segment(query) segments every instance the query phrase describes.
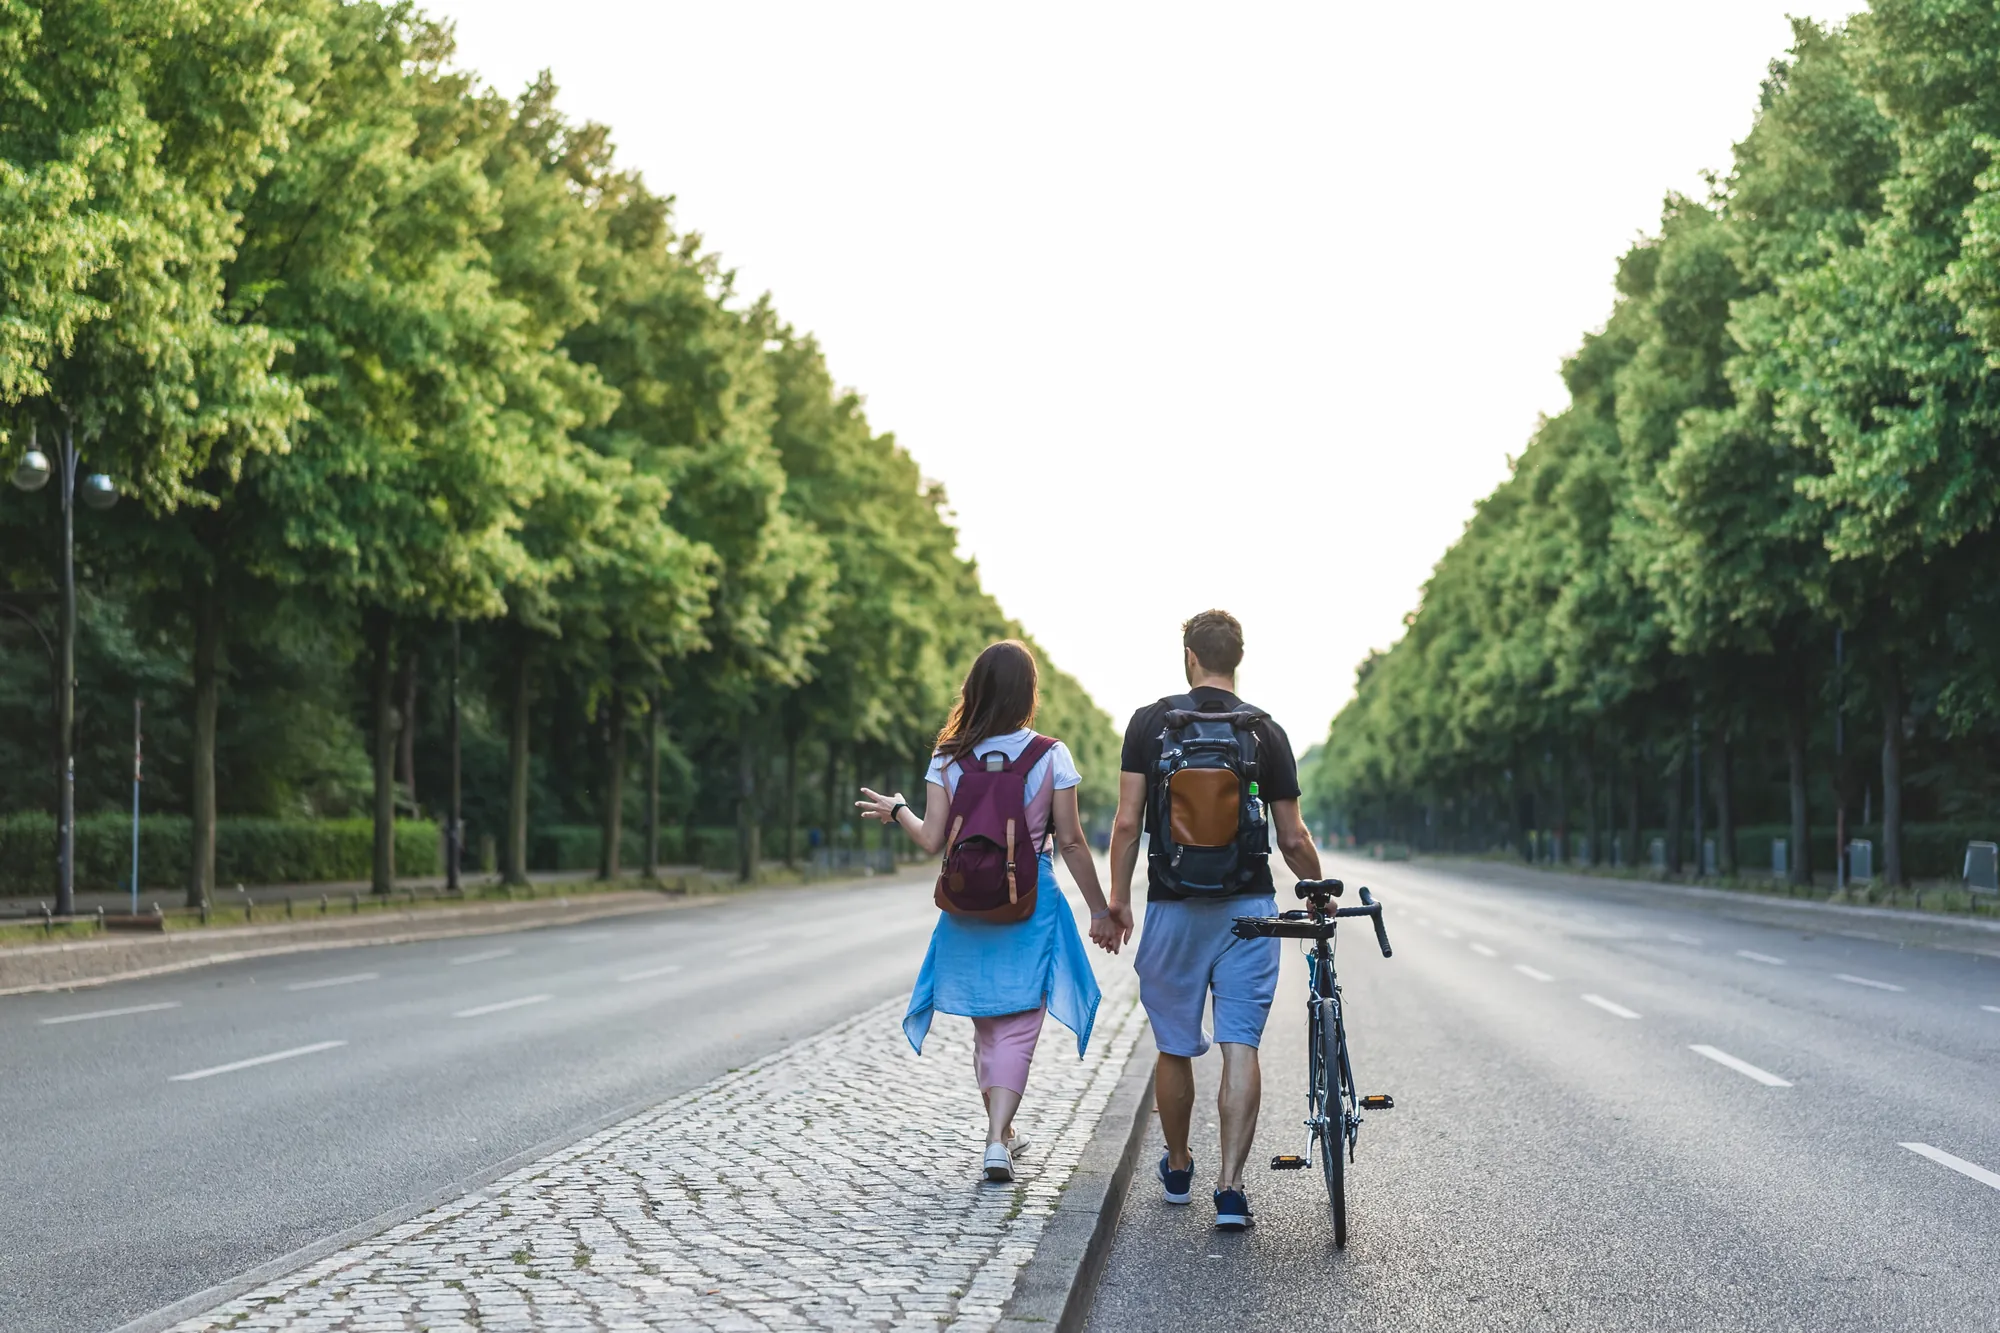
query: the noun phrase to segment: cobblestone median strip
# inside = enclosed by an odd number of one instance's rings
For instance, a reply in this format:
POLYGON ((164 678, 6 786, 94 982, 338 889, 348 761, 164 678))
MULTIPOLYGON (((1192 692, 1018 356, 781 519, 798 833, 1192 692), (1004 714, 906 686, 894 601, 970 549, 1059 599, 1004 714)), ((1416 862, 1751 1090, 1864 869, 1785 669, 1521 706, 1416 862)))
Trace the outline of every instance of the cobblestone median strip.
POLYGON ((1051 1021, 1044 1035, 1018 1126, 1033 1138, 1010 1187, 978 1180, 984 1121, 970 1076, 971 1028, 965 1020, 940 1017, 920 1059, 902 1037, 900 997, 594 1135, 469 1194, 173 1327, 173 1333, 278 1329, 304 1333, 510 1333, 548 1330, 993 1329, 1102 1114, 1145 1023, 1127 963, 1107 958, 1099 973, 1105 992, 1090 1053, 1077 1061, 1071 1035, 1051 1021))

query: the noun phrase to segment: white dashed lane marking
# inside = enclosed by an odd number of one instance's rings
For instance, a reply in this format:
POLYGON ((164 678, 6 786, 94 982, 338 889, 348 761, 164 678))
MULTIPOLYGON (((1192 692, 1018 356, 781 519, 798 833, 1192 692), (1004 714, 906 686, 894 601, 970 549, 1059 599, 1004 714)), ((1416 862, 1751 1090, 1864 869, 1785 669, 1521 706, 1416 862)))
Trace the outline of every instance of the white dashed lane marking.
POLYGON ((1599 995, 1587 993, 1579 997, 1584 1001, 1622 1019, 1635 1020, 1641 1017, 1637 1012, 1599 995))
POLYGON ((679 972, 683 970, 683 966, 679 964, 672 964, 651 968, 620 976, 619 980, 626 983, 646 980, 679 972))
POLYGON ((302 991, 361 983, 380 979, 380 974, 376 972, 364 972, 289 984, 284 988, 288 991, 302 991))
POLYGON ((1497 951, 1482 943, 1475 942, 1468 945, 1472 951, 1484 957, 1491 958, 1497 958, 1497 951))
POLYGON ((1460 937, 1459 932, 1449 928, 1444 927, 1440 927, 1439 932, 1444 938, 1456 940, 1460 937))
POLYGON ((180 1002, 162 1002, 149 1004, 123 1007, 50 1017, 39 1020, 40 1025, 57 1025, 175 1009, 180 1007, 180 1002))
POLYGON ((1982 1010, 1993 1013, 2000 1013, 2000 1005, 1981 1005, 1982 1010))
POLYGON ((497 959, 513 955, 516 951, 512 948, 500 948, 456 957, 450 960, 452 965, 464 965, 497 959))
POLYGON ((1515 970, 1535 981, 1542 982, 1551 982, 1554 978, 1549 974, 1526 964, 1514 964, 1515 970))
POLYGON ((1668 933, 1667 938, 1672 941, 1683 944, 1698 946, 1703 942, 1700 938, 1678 933, 1668 933))
POLYGON ((1785 959, 1754 951, 1740 949, 1735 952, 1737 956, 1760 963, 1772 965, 1786 965, 1785 959))
POLYGON ((169 1081, 193 1081, 286 1060, 345 1046, 347 1042, 343 1040, 330 1040, 250 1058, 212 1067, 172 1076, 169 1081))
POLYGON ((548 994, 539 994, 475 1007, 456 1012, 454 1018, 472 1018, 542 1003, 554 998, 548 994))
POLYGON ((1965 1176, 1995 1189, 2000 1189, 2000 1175, 1992 1171, 1927 1144, 1915 1142, 1906 1142, 1899 1145, 1965 1176))
POLYGON ((1900 985, 1885 982, 1849 974, 1835 974, 1835 978, 1844 982, 1859 986, 1894 992, 1903 992, 1906 988, 1900 985))
POLYGON ((750 956, 767 950, 772 946, 767 942, 760 942, 731 951, 727 956, 732 959, 750 956))
POLYGON ((1767 1086, 1774 1087, 1791 1087, 1790 1082, 1778 1076, 1709 1045, 1696 1044, 1688 1048, 1696 1053, 1767 1086))

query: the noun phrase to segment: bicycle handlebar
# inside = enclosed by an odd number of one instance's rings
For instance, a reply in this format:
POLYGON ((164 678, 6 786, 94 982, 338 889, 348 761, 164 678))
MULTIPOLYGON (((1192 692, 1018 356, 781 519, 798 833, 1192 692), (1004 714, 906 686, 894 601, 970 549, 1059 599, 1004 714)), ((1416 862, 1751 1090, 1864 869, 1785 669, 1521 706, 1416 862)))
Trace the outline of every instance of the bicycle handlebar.
MULTIPOLYGON (((1379 946, 1385 958, 1393 956, 1382 915, 1383 907, 1364 886, 1360 891, 1362 905, 1334 909, 1312 917, 1304 910, 1283 914, 1278 918, 1239 917, 1234 920, 1231 932, 1240 938, 1274 937, 1310 939, 1331 937, 1334 919, 1367 917, 1371 919, 1379 946)), ((1300 897, 1328 897, 1322 892, 1309 892, 1308 888, 1340 881, 1300 881, 1300 897)))
POLYGON ((1382 954, 1386 958, 1392 956, 1392 949, 1386 933, 1386 927, 1383 919, 1381 905, 1374 900, 1368 888, 1364 887, 1360 891, 1360 897, 1363 904, 1371 909, 1374 929, 1382 954))

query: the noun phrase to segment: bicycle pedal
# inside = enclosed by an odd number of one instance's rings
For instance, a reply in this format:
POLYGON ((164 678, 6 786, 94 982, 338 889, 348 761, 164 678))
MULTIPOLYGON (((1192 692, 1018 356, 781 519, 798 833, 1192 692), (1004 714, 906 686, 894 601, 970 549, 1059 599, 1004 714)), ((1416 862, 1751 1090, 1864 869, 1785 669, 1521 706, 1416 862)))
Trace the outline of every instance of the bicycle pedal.
POLYGON ((1387 1094, 1366 1095, 1359 1100, 1362 1108, 1370 1110, 1388 1110, 1394 1108, 1394 1101, 1392 1096, 1387 1094))
POLYGON ((1305 1168, 1308 1164, 1304 1157, 1297 1155, 1274 1155, 1271 1162, 1271 1170, 1300 1170, 1305 1168))

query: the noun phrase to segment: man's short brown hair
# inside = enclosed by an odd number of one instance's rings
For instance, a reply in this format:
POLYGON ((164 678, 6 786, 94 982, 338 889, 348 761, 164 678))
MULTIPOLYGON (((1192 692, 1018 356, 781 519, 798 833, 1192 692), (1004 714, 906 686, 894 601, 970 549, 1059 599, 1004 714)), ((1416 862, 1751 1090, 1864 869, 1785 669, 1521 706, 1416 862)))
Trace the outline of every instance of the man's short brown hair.
POLYGON ((1243 656, 1243 634, 1240 622, 1227 611, 1212 609, 1201 612, 1183 623, 1183 646, 1192 651, 1203 669, 1215 675, 1233 676, 1243 656))

